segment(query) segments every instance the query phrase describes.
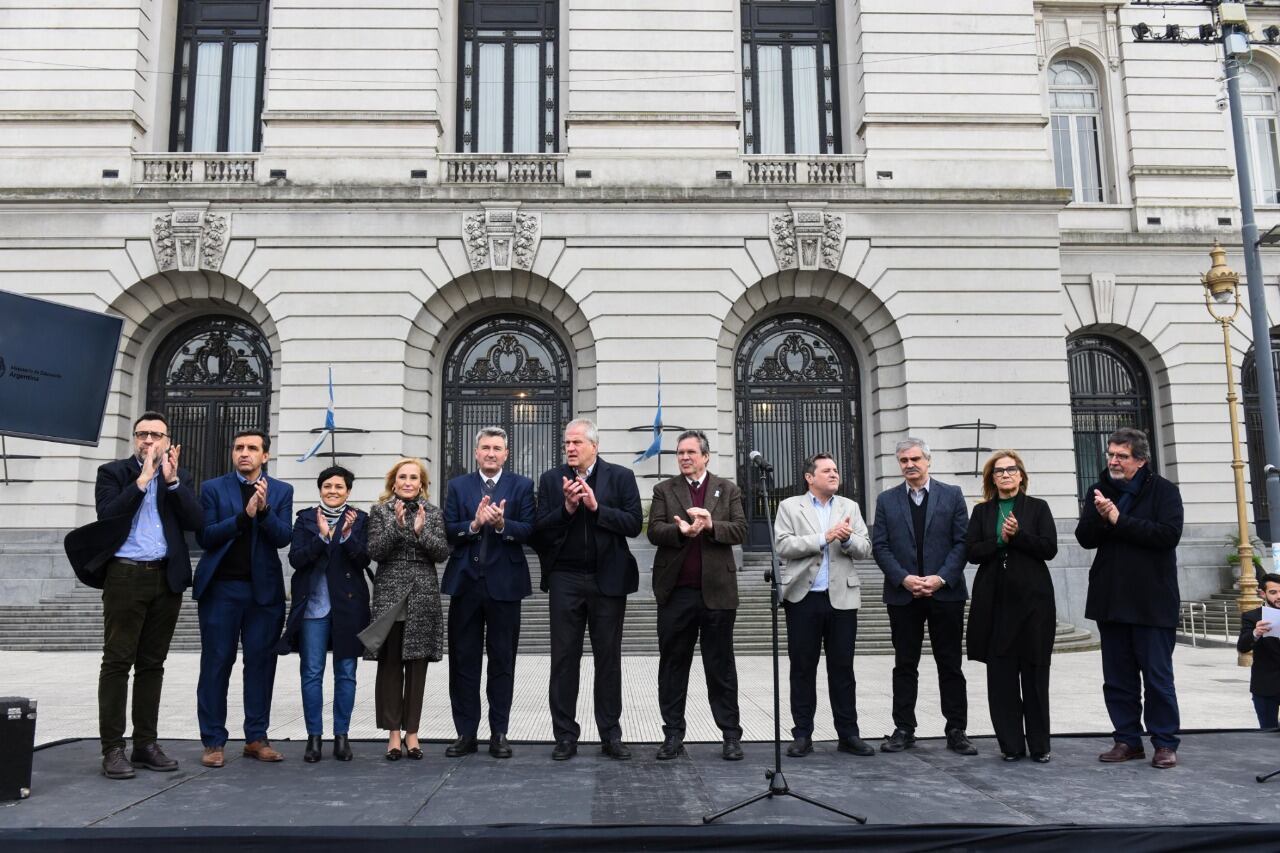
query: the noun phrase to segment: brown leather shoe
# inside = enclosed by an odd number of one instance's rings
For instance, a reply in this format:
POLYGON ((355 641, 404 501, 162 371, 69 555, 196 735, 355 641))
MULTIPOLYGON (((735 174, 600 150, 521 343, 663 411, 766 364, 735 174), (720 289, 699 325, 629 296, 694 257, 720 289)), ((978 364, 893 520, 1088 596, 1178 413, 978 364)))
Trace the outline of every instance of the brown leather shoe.
POLYGON ((201 760, 202 765, 209 768, 220 768, 224 766, 224 748, 221 746, 213 746, 204 748, 201 760))
POLYGON ((244 744, 243 755, 265 762, 279 762, 283 760, 284 756, 280 753, 272 748, 268 740, 261 740, 244 744))
POLYGON ((1151 764, 1154 768, 1161 769, 1170 769, 1177 766, 1177 762, 1176 751, 1167 747, 1158 747, 1155 751, 1151 764))
POLYGON ((1117 741, 1111 749, 1099 755, 1099 761, 1106 763, 1119 763, 1131 760, 1145 758, 1145 752, 1141 745, 1136 747, 1117 741))

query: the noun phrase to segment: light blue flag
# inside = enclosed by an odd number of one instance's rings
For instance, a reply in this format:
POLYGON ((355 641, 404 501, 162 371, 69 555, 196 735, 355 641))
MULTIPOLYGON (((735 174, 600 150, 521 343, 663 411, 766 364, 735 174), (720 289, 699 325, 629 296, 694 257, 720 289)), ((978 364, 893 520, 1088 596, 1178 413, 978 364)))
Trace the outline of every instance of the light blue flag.
POLYGON ((329 400, 324 427, 313 447, 303 455, 298 458, 297 462, 305 462, 316 454, 326 439, 332 435, 336 428, 334 394, 331 364, 328 369, 328 394, 329 400))
POLYGON ((661 377, 659 368, 657 384, 657 409, 654 420, 653 438, 650 446, 638 455, 632 463, 636 464, 659 455, 661 451, 663 425, 662 420, 661 387, 661 377))

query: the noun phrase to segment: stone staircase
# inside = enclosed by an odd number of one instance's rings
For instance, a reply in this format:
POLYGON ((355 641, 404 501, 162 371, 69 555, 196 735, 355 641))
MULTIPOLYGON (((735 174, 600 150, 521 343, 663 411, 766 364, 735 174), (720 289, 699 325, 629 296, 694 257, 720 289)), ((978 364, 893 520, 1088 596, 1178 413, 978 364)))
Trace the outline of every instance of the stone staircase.
MULTIPOLYGON (((43 597, 37 605, 0 605, 0 650, 93 651, 102 648, 101 594, 97 590, 77 585, 73 590, 43 597)), ((763 578, 769 555, 747 553, 739 577, 740 604, 735 629, 735 649, 740 655, 767 655, 771 649, 770 587, 763 578)), ((864 591, 859 619, 857 650, 859 654, 892 654, 887 612, 879 597, 883 577, 873 562, 858 565, 864 591)), ((622 653, 630 655, 657 655, 656 603, 642 580, 642 590, 628 598, 622 653)), ((534 594, 523 602, 520 652, 542 654, 549 653, 550 635, 547 595, 538 590, 539 568, 531 554, 534 594)), ((186 595, 171 649, 176 652, 199 652, 199 639, 196 604, 186 595)), ((1089 650, 1098 647, 1089 632, 1059 622, 1056 652, 1089 650)), ((779 626, 781 648, 786 649, 785 621, 780 615, 779 626)))

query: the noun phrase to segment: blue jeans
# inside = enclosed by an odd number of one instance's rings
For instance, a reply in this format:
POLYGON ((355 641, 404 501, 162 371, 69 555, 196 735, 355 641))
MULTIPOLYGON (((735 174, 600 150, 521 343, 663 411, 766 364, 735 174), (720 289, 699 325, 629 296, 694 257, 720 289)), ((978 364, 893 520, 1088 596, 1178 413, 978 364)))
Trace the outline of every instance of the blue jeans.
POLYGON ((1266 730, 1280 727, 1278 720, 1280 716, 1280 696, 1263 696, 1252 694, 1253 703, 1258 719, 1260 728, 1266 730))
MULTIPOLYGON (((331 618, 326 616, 321 618, 303 620, 299 639, 301 689, 306 728, 309 736, 323 736, 323 678, 331 631, 331 618)), ((335 736, 348 734, 355 698, 357 658, 334 657, 334 692, 333 715, 335 736)))

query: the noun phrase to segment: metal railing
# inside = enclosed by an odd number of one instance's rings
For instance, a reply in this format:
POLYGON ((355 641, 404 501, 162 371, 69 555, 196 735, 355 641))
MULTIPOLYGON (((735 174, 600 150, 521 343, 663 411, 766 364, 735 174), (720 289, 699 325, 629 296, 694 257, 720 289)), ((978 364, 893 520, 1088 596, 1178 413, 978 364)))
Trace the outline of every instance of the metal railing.
POLYGON ((440 156, 442 167, 441 182, 447 184, 514 184, 559 185, 564 183, 563 167, 564 155, 527 155, 449 154, 440 156))
POLYGON ((863 155, 744 155, 745 175, 747 184, 780 185, 863 185, 863 155))
POLYGON ((1178 632, 1181 636, 1189 640, 1193 647, 1197 646, 1199 639, 1218 641, 1216 636, 1210 637, 1209 616, 1211 611, 1216 620, 1221 613, 1222 642, 1229 644, 1233 643, 1234 639, 1231 634, 1231 617, 1233 603, 1225 601, 1209 601, 1180 601, 1180 622, 1178 632), (1197 631, 1197 621, 1200 627, 1197 631))
POLYGON ((255 184, 257 156, 240 154, 134 154, 135 183, 166 184, 255 184))

